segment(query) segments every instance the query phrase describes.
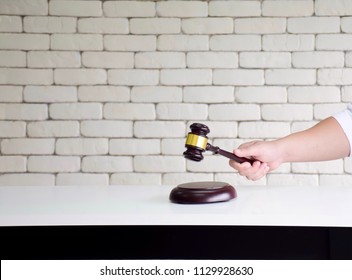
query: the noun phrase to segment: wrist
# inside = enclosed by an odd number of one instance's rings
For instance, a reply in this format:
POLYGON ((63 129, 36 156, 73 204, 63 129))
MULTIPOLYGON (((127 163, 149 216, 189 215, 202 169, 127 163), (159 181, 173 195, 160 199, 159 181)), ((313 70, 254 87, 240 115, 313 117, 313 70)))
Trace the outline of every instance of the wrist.
POLYGON ((277 155, 277 160, 279 163, 280 164, 284 163, 289 162, 291 161, 290 156, 289 149, 287 148, 288 146, 288 142, 286 138, 285 137, 280 139, 274 140, 275 147, 277 155))

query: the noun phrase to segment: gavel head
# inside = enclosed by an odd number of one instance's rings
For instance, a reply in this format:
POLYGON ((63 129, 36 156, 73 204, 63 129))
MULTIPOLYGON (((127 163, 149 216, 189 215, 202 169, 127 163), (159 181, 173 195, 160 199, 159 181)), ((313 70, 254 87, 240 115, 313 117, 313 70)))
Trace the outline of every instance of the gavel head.
POLYGON ((200 161, 204 158, 202 153, 206 150, 207 144, 208 139, 206 135, 210 132, 209 128, 205 125, 200 123, 194 123, 189 127, 191 128, 191 132, 187 135, 185 146, 187 149, 183 154, 185 158, 195 161, 200 161))

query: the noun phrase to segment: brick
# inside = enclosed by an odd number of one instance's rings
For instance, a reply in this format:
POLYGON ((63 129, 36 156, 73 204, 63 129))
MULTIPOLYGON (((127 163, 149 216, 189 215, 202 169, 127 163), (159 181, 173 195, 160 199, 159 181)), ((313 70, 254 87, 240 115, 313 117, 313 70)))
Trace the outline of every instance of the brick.
POLYGON ((100 1, 50 1, 49 4, 49 14, 52 15, 68 16, 87 17, 93 17, 102 16, 102 2, 100 1))
POLYGON ((49 85, 53 83, 53 74, 52 70, 35 69, 13 68, 0 68, 0 84, 13 85, 49 85))
POLYGON ((145 155, 160 154, 160 139, 111 139, 109 143, 109 154, 112 155, 145 155))
POLYGON ((0 3, 0 10, 2 14, 17 15, 47 15, 48 13, 48 5, 47 0, 19 0, 15 1, 11 0, 2 0, 0 3))
POLYGON ((66 102, 77 102, 77 90, 75 87, 57 86, 26 86, 24 89, 24 102, 43 103, 66 102))
POLYGON ((209 50, 209 39, 207 35, 161 35, 158 37, 157 46, 158 50, 165 51, 204 51, 209 50))
POLYGON ((163 175, 162 180, 162 184, 165 185, 177 185, 186 182, 190 182, 209 181, 213 181, 213 174, 208 173, 192 173, 189 172, 185 173, 167 173, 163 175))
POLYGON ((103 50, 103 38, 101 34, 52 34, 51 37, 51 50, 65 50, 86 51, 103 50))
POLYGON ((185 150, 185 138, 178 139, 174 138, 165 138, 167 139, 162 139, 161 144, 161 154, 166 155, 182 155, 185 150))
POLYGON ((101 69, 54 69, 54 76, 55 84, 60 85, 89 85, 106 84, 107 80, 107 74, 105 70, 101 69))
POLYGON ((197 17, 207 17, 208 13, 208 5, 206 2, 198 1, 167 1, 165 2, 157 2, 156 9, 158 16, 163 17, 176 17, 180 18, 197 17))
POLYGON ((352 102, 352 86, 344 86, 346 87, 342 87, 342 101, 345 102, 352 102))
POLYGON ((138 68, 185 68, 186 66, 186 57, 184 53, 178 52, 144 52, 140 53, 135 54, 135 67, 138 68))
POLYGON ((186 129, 185 125, 183 121, 136 121, 134 124, 134 136, 138 138, 164 138, 168 137, 170 138, 185 137, 185 133, 186 129))
POLYGON ((53 154, 55 149, 55 139, 40 139, 20 138, 14 139, 6 139, 1 142, 1 150, 3 154, 21 155, 33 155, 37 154, 38 155, 53 154))
POLYGON ((261 107, 262 113, 262 119, 268 121, 305 121, 313 119, 313 106, 309 104, 277 104, 273 105, 264 105, 261 107))
POLYGON ((316 72, 315 70, 307 69, 274 69, 272 70, 266 70, 265 73, 265 78, 266 84, 271 85, 314 85, 316 82, 316 72))
POLYGON ((235 19, 235 33, 242 34, 265 34, 284 33, 286 30, 286 19, 284 18, 247 18, 245 19, 235 19))
POLYGON ((341 102, 340 93, 340 89, 337 87, 330 86, 325 87, 323 86, 319 87, 315 86, 309 87, 288 87, 288 101, 291 103, 322 103, 341 102))
POLYGON ((138 173, 134 172, 132 173, 116 173, 111 175, 110 182, 111 185, 159 185, 162 183, 161 178, 161 174, 157 173, 153 174, 154 173, 138 173))
POLYGON ((55 104, 51 104, 49 108, 50 116, 53 119, 71 120, 98 119, 102 119, 102 104, 96 103, 62 103, 62 104, 59 103, 55 104))
POLYGON ((176 18, 151 18, 153 19, 145 18, 137 18, 135 19, 130 19, 130 33, 135 34, 175 34, 180 33, 181 29, 181 23, 180 19, 176 18))
POLYGON ((345 63, 347 67, 352 67, 352 52, 347 52, 345 56, 345 63))
POLYGON ((28 172, 42 172, 42 173, 46 172, 50 173, 65 172, 76 172, 80 170, 80 157, 76 156, 30 156, 28 159, 28 172))
POLYGON ((185 159, 181 156, 157 156, 159 155, 144 156, 134 156, 134 170, 137 172, 168 172, 172 173, 177 172, 185 172, 185 159))
POLYGON ((0 102, 9 103, 13 103, 22 102, 23 100, 22 94, 23 90, 23 88, 19 86, 0 86, 0 102))
POLYGON ((99 185, 100 186, 104 186, 109 185, 109 175, 107 174, 94 174, 74 173, 61 173, 57 175, 56 180, 56 185, 70 186, 74 185, 75 186, 79 185, 86 186, 90 185, 95 186, 99 185))
POLYGON ((305 130, 310 128, 317 124, 318 121, 309 121, 303 122, 299 121, 301 122, 294 122, 292 123, 291 132, 293 133, 305 130))
POLYGON ((292 63, 295 68, 323 68, 344 67, 344 52, 328 52, 316 51, 314 52, 296 52, 292 54, 292 63))
MULTIPOLYGON (((222 147, 223 149, 231 152, 235 148, 239 146, 245 142, 243 139, 233 138, 217 138, 213 140, 212 139, 212 144, 216 146, 222 147)), ((226 128, 231 130, 236 131, 236 136, 233 137, 237 137, 237 124, 233 124, 233 122, 228 122, 227 124, 228 128, 226 128)), ((213 130, 212 128, 211 134, 213 137, 213 130)), ((221 134, 221 132, 217 132, 219 133, 220 136, 221 134)), ((220 124, 223 122, 218 122, 220 124)), ((216 122, 214 123, 215 125, 216 123, 216 122)))
POLYGON ((239 137, 242 138, 248 138, 248 139, 252 138, 256 139, 257 138, 278 138, 283 137, 289 134, 290 134, 290 124, 287 122, 271 122, 265 121, 267 122, 243 122, 239 123, 239 137))
POLYGON ((187 171, 194 172, 233 172, 234 170, 233 168, 229 166, 228 161, 221 156, 208 154, 205 154, 204 157, 205 157, 204 161, 200 162, 196 162, 189 160, 186 162, 187 166, 187 171))
POLYGON ((153 104, 148 104, 128 103, 108 103, 104 105, 104 118, 107 119, 131 120, 152 120, 156 118, 155 105, 153 104))
POLYGON ((51 186, 55 185, 55 175, 49 174, 39 174, 21 173, 17 173, 15 174, 6 174, 0 175, 0 185, 3 186, 51 186))
POLYGON ((342 32, 348 33, 352 33, 352 17, 344 17, 342 18, 341 19, 341 28, 342 32))
POLYGON ((209 105, 209 120, 219 120, 223 121, 230 120, 238 121, 251 120, 260 120, 260 108, 258 105, 236 104, 218 104, 214 105, 209 105))
POLYGON ((152 35, 104 35, 104 46, 106 50, 111 51, 152 51, 156 50, 156 36, 152 35))
POLYGON ((351 174, 352 172, 352 163, 349 158, 345 158, 344 161, 344 166, 345 172, 351 174))
POLYGON ((181 120, 188 119, 205 120, 208 116, 208 109, 207 105, 203 104, 185 104, 165 103, 159 103, 156 108, 157 118, 161 120, 181 120))
POLYGON ((108 173, 115 172, 131 172, 133 169, 132 157, 121 156, 115 157, 117 156, 87 156, 89 157, 84 157, 82 161, 82 171, 87 172, 110 172, 108 173))
POLYGON ((315 35, 299 35, 287 34, 279 35, 273 34, 275 35, 263 35, 263 50, 266 51, 313 51, 315 46, 315 35))
POLYGON ((105 120, 99 121, 81 121, 81 132, 83 136, 90 137, 132 137, 133 133, 133 125, 131 121, 113 121, 105 120))
POLYGON ((343 173, 343 160, 339 159, 339 160, 326 161, 322 162, 318 162, 298 163, 292 163, 292 171, 295 173, 309 173, 330 174, 339 174, 343 173))
POLYGON ((309 16, 313 15, 314 11, 314 1, 294 1, 290 0, 292 1, 263 1, 262 6, 262 16, 285 17, 290 17, 309 16))
MULTIPOLYGON (((0 159, 0 172, 26 172, 26 166, 27 160, 26 162, 26 157, 18 156, 2 156, 1 154, 0 159)), ((0 178, 0 183, 1 181, 1 176, 0 178)))
POLYGON ((100 155, 108 153, 108 139, 98 138, 77 138, 65 139, 61 138, 56 140, 56 154, 61 155, 100 155))
POLYGON ((348 51, 352 50, 352 34, 332 34, 326 35, 318 34, 316 38, 316 49, 319 50, 335 50, 348 51))
POLYGON ((25 120, 29 121, 34 120, 43 120, 47 119, 48 115, 48 110, 47 105, 41 104, 1 104, 0 102, 0 120, 21 120, 19 121, 25 120))
POLYGON ((82 57, 82 62, 83 66, 87 67, 98 68, 133 68, 134 64, 134 54, 127 52, 122 53, 118 52, 83 52, 82 57))
POLYGON ((266 86, 264 87, 252 87, 237 87, 235 93, 235 97, 237 102, 242 103, 286 103, 287 99, 287 92, 285 87, 266 86))
POLYGON ((343 16, 348 15, 352 15, 352 3, 348 0, 336 0, 332 2, 333 1, 325 0, 316 0, 315 3, 315 11, 316 15, 322 16, 326 15, 327 16, 338 15, 343 16))
POLYGON ((319 69, 318 72, 318 84, 321 85, 351 85, 352 83, 352 69, 348 68, 340 68, 338 69, 319 69))
POLYGON ((130 99, 130 91, 128 87, 110 86, 80 86, 78 89, 78 97, 80 101, 95 102, 128 102, 130 99))
POLYGON ((15 34, 17 33, 9 34, 1 34, 0 32, 0 49, 11 50, 48 50, 50 44, 49 40, 49 35, 45 34, 15 34))
POLYGON ((33 68, 77 68, 81 67, 81 57, 79 52, 67 51, 29 51, 27 58, 28 63, 28 67, 33 68))
POLYGON ((146 86, 148 85, 153 86, 158 84, 159 80, 159 71, 157 70, 151 70, 133 69, 113 70, 115 69, 111 70, 108 70, 108 83, 111 84, 115 85, 138 86, 146 86))
POLYGON ((155 3, 151 1, 105 1, 103 4, 104 15, 108 17, 127 17, 125 18, 134 17, 155 17, 156 13, 155 3))
POLYGON ((240 66, 244 68, 289 68, 291 65, 291 54, 287 52, 280 53, 278 52, 241 52, 239 58, 240 66))
POLYGON ((271 174, 267 175, 267 183, 268 185, 277 186, 318 186, 319 184, 319 176, 317 175, 289 174, 271 174))
POLYGON ((193 87, 185 87, 183 91, 184 98, 184 102, 195 103, 215 103, 234 102, 234 87, 228 86, 203 86, 199 87, 195 86, 193 87))
POLYGON ((346 104, 340 103, 330 103, 325 104, 315 104, 314 107, 314 119, 318 120, 322 120, 335 114, 346 109, 346 104))
POLYGON ((131 91, 131 101, 134 102, 146 102, 150 103, 167 102, 182 102, 182 88, 180 87, 175 87, 169 86, 171 87, 159 86, 139 86, 137 87, 133 87, 131 91))
POLYGON ((238 55, 234 53, 226 52, 189 52, 187 55, 187 66, 190 68, 237 68, 238 66, 238 55))
POLYGON ((210 48, 211 50, 220 51, 257 51, 261 50, 261 36, 257 35, 215 35, 210 37, 210 48))
POLYGON ((216 85, 250 85, 263 85, 264 83, 264 71, 262 70, 249 70, 245 69, 229 70, 222 70, 218 69, 220 70, 214 70, 213 73, 213 83, 216 85))
POLYGON ((22 51, 0 51, 0 67, 26 67, 27 62, 26 61, 26 53, 22 51))
POLYGON ((78 137, 80 134, 80 125, 78 121, 39 121, 35 122, 29 122, 27 125, 27 132, 29 137, 45 137, 43 138, 52 137, 58 138, 61 137, 78 137))
POLYGON ((24 27, 24 31, 30 33, 75 33, 77 26, 77 19, 72 17, 57 17, 53 16, 47 17, 43 16, 37 17, 39 16, 26 16, 23 20, 24 27))
POLYGON ((160 83, 163 85, 210 85, 212 82, 212 71, 209 69, 172 69, 168 70, 162 69, 160 75, 160 83))
POLYGON ((13 138, 18 137, 25 137, 26 135, 26 123, 21 121, 0 121, 0 138, 5 138, 9 137, 13 138))
POLYGON ((221 16, 242 17, 247 17, 260 16, 261 14, 261 5, 262 4, 257 1, 213 1, 209 2, 209 16, 221 16))
POLYGON ((191 19, 186 19, 182 20, 182 31, 186 34, 212 34, 210 35, 217 34, 229 34, 233 33, 234 27, 233 18, 193 18, 191 19))
POLYGON ((338 174, 340 175, 320 175, 320 185, 323 186, 332 186, 347 187, 351 186, 352 182, 352 176, 350 175, 344 175, 338 174))
MULTIPOLYGON (((208 137, 209 137, 213 138, 210 140, 213 144, 221 142, 223 144, 228 141, 232 142, 231 147, 232 147, 233 142, 235 142, 239 140, 234 138, 238 137, 238 133, 237 129, 238 123, 234 121, 224 121, 220 120, 222 121, 207 121, 201 122, 208 126, 210 130, 208 137), (230 138, 228 139, 224 139, 222 138, 230 138)), ((193 122, 188 122, 188 128, 194 122, 192 121, 193 122)))
POLYGON ((109 34, 128 34, 129 30, 129 24, 128 19, 116 18, 82 18, 78 20, 78 32, 81 33, 88 33, 109 34))
POLYGON ((340 18, 336 17, 305 17, 303 18, 289 18, 287 24, 287 31, 290 33, 340 33, 340 18))
POLYGON ((0 32, 22 32, 22 22, 21 17, 15 16, 0 16, 0 32))

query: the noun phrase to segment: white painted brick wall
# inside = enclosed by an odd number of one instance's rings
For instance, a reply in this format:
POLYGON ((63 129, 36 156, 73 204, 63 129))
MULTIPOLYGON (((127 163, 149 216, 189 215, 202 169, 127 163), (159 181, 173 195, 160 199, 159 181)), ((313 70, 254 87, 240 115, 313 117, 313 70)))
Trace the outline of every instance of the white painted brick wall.
POLYGON ((132 157, 121 156, 117 157, 113 156, 87 156, 89 157, 84 157, 82 161, 82 171, 87 172, 94 172, 92 173, 99 172, 107 173, 120 172, 129 172, 133 171, 132 157))
POLYGON ((53 154, 55 149, 55 140, 48 138, 44 139, 40 138, 41 139, 31 138, 18 138, 14 139, 6 139, 1 142, 1 154, 17 155, 44 154, 53 154))
POLYGON ((39 137, 48 138, 53 137, 57 138, 64 137, 78 137, 80 134, 80 123, 77 121, 38 121, 32 122, 27 123, 27 133, 29 137, 39 137))
POLYGON ((77 19, 73 17, 59 17, 49 16, 51 17, 43 16, 26 16, 23 20, 23 27, 25 32, 32 33, 76 33, 77 19))
POLYGON ((238 184, 299 185, 351 185, 352 164, 350 159, 318 163, 300 163, 286 164, 258 182, 247 181, 228 166, 228 159, 207 152, 203 161, 198 163, 185 160, 182 156, 185 138, 192 122, 202 122, 210 127, 209 141, 229 151, 246 141, 262 139, 271 140, 312 126, 321 120, 344 109, 352 100, 352 0, 290 0, 162 1, 152 0, 108 1, 0 0, 0 185, 53 185, 172 184, 194 181, 217 180, 238 184))
POLYGON ((66 138, 62 138, 57 140, 55 150, 58 155, 99 155, 108 153, 108 139, 102 138, 104 139, 98 138, 72 138, 74 139, 66 138))

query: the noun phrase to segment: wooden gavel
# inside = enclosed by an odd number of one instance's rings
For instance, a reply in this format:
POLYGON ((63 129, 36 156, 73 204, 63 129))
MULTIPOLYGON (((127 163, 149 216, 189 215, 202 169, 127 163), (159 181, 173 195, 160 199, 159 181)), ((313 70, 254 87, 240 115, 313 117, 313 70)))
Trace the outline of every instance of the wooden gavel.
POLYGON ((227 151, 223 150, 216 146, 212 146, 212 145, 208 143, 208 138, 206 135, 211 131, 206 125, 199 123, 194 123, 190 126, 191 132, 187 136, 185 146, 187 149, 183 154, 185 158, 195 161, 199 161, 203 160, 204 156, 203 157, 203 152, 207 150, 211 151, 215 154, 219 154, 235 161, 239 163, 248 162, 252 164, 254 161, 250 159, 236 156, 236 155, 227 151))

